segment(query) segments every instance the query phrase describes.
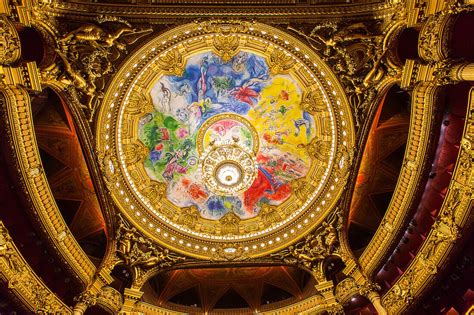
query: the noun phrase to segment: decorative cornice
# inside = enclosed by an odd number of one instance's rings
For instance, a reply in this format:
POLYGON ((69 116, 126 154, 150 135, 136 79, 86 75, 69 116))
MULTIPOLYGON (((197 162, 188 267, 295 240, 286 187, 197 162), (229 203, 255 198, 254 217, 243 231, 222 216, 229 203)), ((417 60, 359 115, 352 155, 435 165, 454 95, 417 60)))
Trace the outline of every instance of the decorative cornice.
POLYGON ((395 12, 393 5, 388 3, 352 4, 337 5, 299 6, 295 7, 281 6, 273 6, 269 7, 261 6, 248 7, 236 6, 215 6, 211 7, 199 6, 185 6, 181 7, 173 6, 133 5, 126 5, 116 4, 113 6, 95 3, 60 2, 56 1, 50 9, 51 14, 57 16, 66 16, 80 19, 87 16, 103 14, 124 16, 137 22, 145 19, 149 22, 154 23, 163 23, 178 18, 185 19, 229 17, 240 18, 251 16, 260 19, 271 19, 275 22, 275 17, 285 21, 302 19, 306 21, 312 20, 331 19, 341 19, 349 17, 357 19, 363 19, 382 18, 395 12))
POLYGON ((8 286, 9 291, 13 293, 22 303, 28 310, 37 314, 72 314, 72 310, 62 302, 44 283, 35 273, 20 253, 14 243, 2 221, 0 221, 0 280, 8 286))
POLYGON ((474 89, 471 89, 469 102, 461 146, 452 179, 449 186, 447 195, 439 212, 438 216, 421 248, 407 269, 394 285, 383 297, 383 302, 391 313, 397 314, 403 312, 412 304, 416 297, 420 296, 445 264, 454 248, 463 231, 467 231, 471 223, 468 218, 472 217, 474 202, 474 162, 474 89))

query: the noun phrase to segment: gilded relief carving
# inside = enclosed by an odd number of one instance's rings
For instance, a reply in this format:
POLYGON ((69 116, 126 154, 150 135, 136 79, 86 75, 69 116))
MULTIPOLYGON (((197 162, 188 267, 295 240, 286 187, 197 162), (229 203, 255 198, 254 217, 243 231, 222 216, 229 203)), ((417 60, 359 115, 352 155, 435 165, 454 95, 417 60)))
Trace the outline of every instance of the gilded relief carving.
POLYGON ((19 36, 17 32, 13 23, 4 15, 0 15, 0 65, 9 65, 14 63, 19 60, 21 53, 19 36))
POLYGON ((393 31, 389 30, 392 26, 381 21, 368 23, 362 22, 348 25, 333 23, 322 23, 311 27, 309 32, 303 28, 290 25, 286 28, 291 31, 306 39, 311 46, 322 54, 324 59, 340 77, 344 85, 352 107, 357 127, 360 128, 379 88, 378 84, 387 78, 387 74, 391 77, 399 75, 401 69, 393 69, 393 64, 386 61, 386 48, 384 43, 387 37, 393 31))
POLYGON ((275 48, 271 54, 270 54, 269 58, 269 62, 270 72, 273 74, 285 73, 295 65, 295 62, 291 56, 292 55, 286 55, 284 51, 276 49, 275 48))
POLYGON ((97 105, 102 98, 102 91, 105 86, 104 78, 114 72, 113 61, 117 60, 121 54, 126 52, 126 47, 152 31, 151 29, 144 29, 140 30, 132 28, 130 24, 122 20, 110 19, 100 20, 99 24, 88 24, 82 25, 63 35, 57 42, 57 47, 56 52, 62 66, 63 72, 56 66, 47 71, 49 78, 57 76, 58 81, 67 87, 76 88, 78 100, 82 105, 89 119, 93 118, 97 105), (117 25, 115 27, 109 26, 111 21, 117 25), (106 22, 108 26, 104 26, 106 22))
POLYGON ((312 272, 318 282, 322 282, 327 281, 322 269, 322 262, 327 258, 331 256, 345 257, 345 254, 341 250, 338 233, 342 228, 342 217, 340 213, 335 212, 330 215, 327 220, 322 223, 320 227, 305 237, 302 241, 290 246, 286 249, 277 253, 270 255, 275 259, 279 259, 288 264, 299 265, 307 269, 312 272))
POLYGON ((214 50, 218 56, 220 56, 223 62, 228 62, 239 52, 240 40, 238 36, 234 35, 229 35, 217 34, 213 39, 214 50))
POLYGON ((162 55, 158 59, 157 65, 160 70, 163 70, 169 73, 177 76, 181 76, 184 70, 183 57, 178 48, 175 48, 170 50, 162 55))
POLYGON ((154 271, 168 268, 186 259, 185 257, 174 254, 167 249, 154 244, 148 239, 142 236, 134 227, 130 227, 128 223, 119 217, 117 234, 116 238, 117 242, 116 259, 114 262, 115 265, 123 265, 131 270, 133 277, 132 287, 140 289, 145 282, 154 271))

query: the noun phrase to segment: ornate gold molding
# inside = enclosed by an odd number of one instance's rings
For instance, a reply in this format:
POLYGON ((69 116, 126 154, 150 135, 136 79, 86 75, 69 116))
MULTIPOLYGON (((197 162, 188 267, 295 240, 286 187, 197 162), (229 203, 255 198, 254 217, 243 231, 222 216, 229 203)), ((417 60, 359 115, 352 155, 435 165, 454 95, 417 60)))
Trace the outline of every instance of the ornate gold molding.
POLYGON ((108 286, 103 286, 99 291, 94 293, 93 290, 84 291, 84 292, 74 299, 77 303, 73 310, 75 315, 82 314, 87 310, 87 308, 94 305, 98 305, 111 313, 116 314, 119 312, 123 305, 123 301, 122 294, 113 288, 108 286))
MULTIPOLYGON (((141 234, 125 220, 118 216, 118 225, 116 237, 117 243, 116 252, 116 256, 113 260, 111 266, 123 265, 131 271, 133 280, 131 288, 139 290, 148 279, 157 273, 178 263, 185 260, 186 257, 177 255, 169 250, 153 244, 153 242, 141 234)), ((112 266, 110 270, 114 268, 112 266)))
POLYGON ((448 46, 453 25, 454 25, 455 19, 454 15, 444 14, 442 13, 430 16, 423 25, 419 35, 418 44, 418 55, 424 60, 428 62, 438 62, 448 58, 449 52, 449 48, 448 46))
POLYGON ((34 208, 36 217, 61 256, 83 283, 88 284, 94 275, 95 267, 74 238, 64 220, 56 204, 43 169, 34 132, 29 94, 23 89, 18 87, 9 86, 1 89, 3 95, 1 107, 5 118, 9 140, 15 153, 18 166, 17 171, 21 180, 34 208))
POLYGON ((439 212, 438 216, 422 246, 408 268, 389 291, 383 297, 383 302, 391 313, 397 314, 405 311, 417 296, 421 295, 438 272, 438 269, 444 266, 458 239, 471 223, 468 218, 472 215, 474 203, 474 129, 474 89, 471 89, 469 103, 461 146, 452 179, 449 186, 447 195, 439 212))
POLYGON ((0 51, 0 65, 8 65, 12 64, 16 62, 20 59, 21 55, 20 39, 15 27, 13 23, 4 15, 0 15, 0 41, 2 48, 0 51))
POLYGON ((335 6, 317 6, 313 5, 289 7, 273 7, 259 6, 243 8, 237 6, 233 7, 225 6, 215 6, 211 8, 205 8, 193 6, 183 6, 180 10, 172 6, 142 6, 138 5, 130 6, 116 6, 112 9, 110 5, 103 5, 96 3, 83 3, 64 1, 53 1, 53 7, 49 9, 51 13, 56 16, 70 16, 76 19, 87 16, 92 12, 98 14, 126 16, 131 19, 135 18, 140 19, 142 15, 147 15, 155 23, 161 20, 165 23, 171 19, 174 23, 177 18, 190 20, 204 18, 247 18, 250 16, 260 18, 269 22, 275 22, 275 18, 282 19, 300 19, 321 21, 321 19, 342 19, 343 17, 370 18, 380 18, 388 15, 396 11, 392 4, 385 2, 335 6))
MULTIPOLYGON (((272 315, 276 314, 283 315, 306 314, 305 315, 322 313, 327 310, 327 307, 322 296, 320 295, 314 295, 303 300, 290 305, 277 307, 270 305, 264 305, 258 310, 258 314, 267 315, 272 315)), ((189 308, 185 311, 176 311, 168 309, 142 302, 138 302, 134 308, 134 312, 141 312, 145 314, 170 315, 183 315, 195 311, 195 308, 189 308)), ((186 307, 182 308, 186 310, 186 307)))
POLYGON ((412 107, 410 121, 409 139, 406 147, 404 159, 400 173, 391 201, 378 229, 365 250, 359 260, 361 266, 367 275, 371 275, 375 270, 383 257, 387 255, 388 250, 390 246, 395 240, 406 219, 405 215, 414 199, 415 192, 421 180, 426 160, 426 153, 428 146, 431 130, 432 121, 438 87, 431 83, 425 83, 417 86, 413 92, 412 99, 412 107))
POLYGON ((311 25, 311 31, 307 31, 298 26, 288 25, 287 29, 306 39, 313 49, 321 54, 323 59, 332 69, 344 86, 346 94, 349 100, 356 125, 359 138, 369 114, 378 93, 387 85, 399 79, 402 70, 388 59, 387 55, 393 35, 404 25, 405 11, 401 5, 396 5, 399 11, 392 13, 392 21, 386 20, 375 21, 375 20, 349 24, 333 22, 320 23, 311 25))
POLYGON ((310 271, 319 284, 328 281, 324 273, 323 265, 325 260, 330 257, 338 257, 345 261, 349 258, 349 253, 344 252, 339 242, 339 235, 342 231, 342 217, 340 211, 335 210, 316 230, 309 234, 302 240, 277 253, 269 255, 275 259, 280 260, 286 264, 299 266, 310 271))
POLYGON ((0 278, 8 287, 9 291, 13 293, 22 303, 28 310, 37 314, 72 314, 71 309, 58 298, 44 283, 35 273, 31 268, 18 250, 4 225, 0 220, 0 278))

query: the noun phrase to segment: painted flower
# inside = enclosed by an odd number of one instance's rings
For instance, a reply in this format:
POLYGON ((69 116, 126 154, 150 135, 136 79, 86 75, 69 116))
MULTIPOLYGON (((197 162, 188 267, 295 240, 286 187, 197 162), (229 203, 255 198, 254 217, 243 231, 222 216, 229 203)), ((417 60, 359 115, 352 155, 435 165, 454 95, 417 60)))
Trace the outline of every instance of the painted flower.
POLYGON ((177 136, 180 138, 184 138, 188 136, 189 132, 184 128, 179 128, 177 131, 177 136))
POLYGON ((162 151, 156 151, 154 150, 150 152, 150 160, 153 162, 155 162, 161 159, 162 153, 162 151))

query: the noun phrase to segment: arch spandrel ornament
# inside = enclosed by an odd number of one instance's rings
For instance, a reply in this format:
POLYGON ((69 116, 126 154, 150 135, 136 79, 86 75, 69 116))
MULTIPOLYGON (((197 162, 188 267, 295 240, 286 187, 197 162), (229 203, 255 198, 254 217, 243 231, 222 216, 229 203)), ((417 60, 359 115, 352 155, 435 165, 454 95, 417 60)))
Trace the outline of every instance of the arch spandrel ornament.
POLYGON ((128 59, 116 74, 105 95, 98 115, 97 142, 98 155, 104 158, 105 178, 114 199, 121 211, 135 227, 160 244, 186 255, 214 260, 234 260, 240 257, 253 258, 263 256, 286 247, 316 228, 333 210, 343 190, 351 164, 355 135, 351 112, 342 88, 326 64, 309 48, 288 34, 264 24, 239 21, 209 21, 180 26, 151 40, 128 59))

